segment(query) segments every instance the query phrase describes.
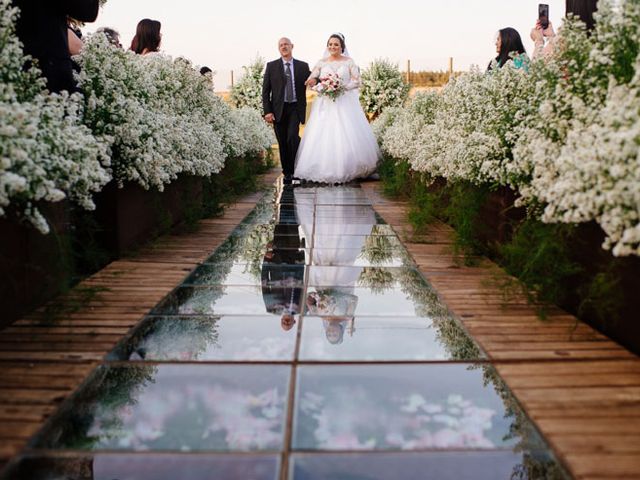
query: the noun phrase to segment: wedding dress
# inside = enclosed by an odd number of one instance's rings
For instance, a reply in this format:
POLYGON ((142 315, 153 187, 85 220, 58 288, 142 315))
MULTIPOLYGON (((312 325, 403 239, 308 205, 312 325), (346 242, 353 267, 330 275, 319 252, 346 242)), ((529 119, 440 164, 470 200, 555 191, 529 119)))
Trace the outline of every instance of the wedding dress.
POLYGON ((360 77, 359 70, 352 58, 336 61, 320 60, 311 74, 312 78, 322 78, 331 73, 339 75, 347 90, 334 100, 326 96, 320 95, 314 100, 311 113, 296 157, 295 177, 311 181, 330 183, 344 183, 359 178, 364 178, 375 172, 380 155, 378 144, 359 102, 360 77))

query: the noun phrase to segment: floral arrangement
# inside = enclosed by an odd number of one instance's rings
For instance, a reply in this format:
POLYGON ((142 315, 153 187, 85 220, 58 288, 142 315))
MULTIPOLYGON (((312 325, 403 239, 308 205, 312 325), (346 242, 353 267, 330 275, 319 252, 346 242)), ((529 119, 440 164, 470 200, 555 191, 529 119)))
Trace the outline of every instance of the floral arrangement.
POLYGON ((89 129, 82 124, 83 112, 82 98, 78 95, 51 95, 46 92, 44 81, 35 67, 23 72, 26 60, 20 43, 14 33, 15 20, 18 13, 9 0, 0 0, 0 143, 0 216, 13 215, 26 220, 42 233, 48 233, 49 227, 39 208, 40 202, 58 202, 67 197, 88 209, 96 208, 90 196, 110 181, 108 147, 106 142, 95 137, 89 129))
POLYGON ((262 113, 262 87, 264 75, 265 63, 264 59, 258 55, 248 66, 243 67, 244 71, 244 76, 234 84, 231 90, 231 101, 234 106, 238 108, 248 107, 262 113))
POLYGON ((345 92, 345 86, 340 76, 336 73, 330 73, 325 76, 320 78, 318 84, 313 89, 321 96, 325 96, 334 101, 345 92))
POLYGON ((181 172, 206 177, 221 171, 227 158, 261 154, 274 143, 273 133, 256 111, 247 108, 233 109, 213 92, 210 81, 198 74, 189 61, 159 54, 140 56, 112 47, 102 33, 87 38, 82 54, 75 58, 83 68, 77 79, 85 95, 49 94, 38 68, 22 69, 28 60, 15 33, 15 23, 18 13, 9 0, 0 0, 0 174, 0 217, 10 215, 27 221, 43 233, 50 231, 47 222, 39 210, 40 202, 57 202, 67 198, 87 209, 96 208, 91 197, 113 178, 121 185, 126 181, 136 182, 146 188, 162 189, 181 172))
POLYGON ((402 106, 407 98, 409 91, 409 85, 405 82, 397 64, 394 64, 388 60, 382 59, 376 59, 362 74, 360 92, 360 100, 365 112, 374 118, 378 117, 383 111, 391 107, 397 107, 402 106))
POLYGON ((583 24, 574 19, 568 19, 560 30, 557 50, 552 59, 532 62, 528 73, 509 64, 488 74, 474 70, 451 80, 439 94, 418 95, 407 107, 389 110, 376 121, 374 129, 384 152, 389 156, 409 162, 412 169, 430 178, 442 177, 451 182, 463 181, 478 185, 508 186, 520 193, 518 203, 527 206, 530 214, 550 223, 576 223, 596 221, 608 236, 603 246, 617 256, 640 255, 640 169, 637 161, 640 135, 640 3, 629 0, 602 0, 599 4, 595 31, 589 36, 583 24))

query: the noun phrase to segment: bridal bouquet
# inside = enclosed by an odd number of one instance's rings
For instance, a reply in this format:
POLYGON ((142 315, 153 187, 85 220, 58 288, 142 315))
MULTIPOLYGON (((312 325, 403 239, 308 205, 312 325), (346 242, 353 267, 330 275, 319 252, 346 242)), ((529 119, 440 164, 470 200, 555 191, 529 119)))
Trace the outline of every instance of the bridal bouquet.
POLYGON ((321 77, 318 83, 315 87, 317 93, 322 96, 326 96, 330 98, 334 101, 345 91, 345 87, 344 83, 339 75, 335 73, 329 73, 326 77, 321 77))

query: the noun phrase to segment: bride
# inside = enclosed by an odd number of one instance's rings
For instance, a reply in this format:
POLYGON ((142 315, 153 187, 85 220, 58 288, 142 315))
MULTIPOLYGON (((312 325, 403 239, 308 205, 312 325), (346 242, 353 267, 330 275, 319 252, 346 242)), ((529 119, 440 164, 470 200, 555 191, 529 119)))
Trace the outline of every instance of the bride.
POLYGON ((316 64, 306 84, 319 92, 312 109, 296 158, 295 177, 305 180, 326 183, 344 183, 359 178, 364 178, 375 172, 380 155, 378 144, 359 102, 360 73, 356 64, 348 55, 343 34, 332 34, 328 40, 325 57, 316 64), (333 76, 338 76, 342 85, 337 97, 326 96, 323 82, 333 76))

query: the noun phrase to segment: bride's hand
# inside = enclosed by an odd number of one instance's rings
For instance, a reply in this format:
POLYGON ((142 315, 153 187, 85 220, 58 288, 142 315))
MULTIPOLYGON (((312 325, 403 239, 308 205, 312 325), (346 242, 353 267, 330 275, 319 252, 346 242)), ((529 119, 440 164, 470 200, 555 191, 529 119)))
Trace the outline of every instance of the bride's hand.
POLYGON ((305 82, 305 86, 310 87, 314 87, 317 83, 317 79, 315 78, 310 78, 305 82))

